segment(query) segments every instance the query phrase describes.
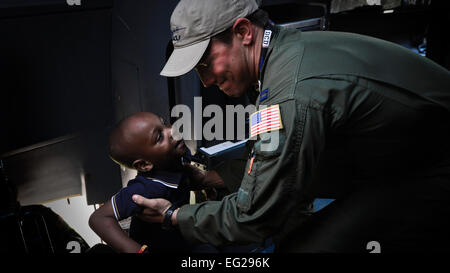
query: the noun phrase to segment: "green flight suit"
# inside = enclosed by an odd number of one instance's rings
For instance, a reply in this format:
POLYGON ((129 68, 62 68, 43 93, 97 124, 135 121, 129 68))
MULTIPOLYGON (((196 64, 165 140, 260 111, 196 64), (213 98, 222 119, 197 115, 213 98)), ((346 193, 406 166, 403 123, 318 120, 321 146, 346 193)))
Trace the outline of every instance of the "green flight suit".
POLYGON ((450 127, 450 73, 439 65, 400 46, 381 40, 355 34, 328 32, 305 32, 275 28, 263 68, 262 90, 268 89, 268 97, 260 102, 265 105, 279 105, 283 126, 278 135, 279 145, 272 151, 261 150, 262 145, 268 145, 274 138, 267 133, 260 135, 254 145, 254 162, 249 171, 250 159, 246 163, 245 173, 239 190, 221 200, 180 207, 177 217, 179 227, 185 238, 194 242, 207 242, 217 245, 236 243, 261 242, 269 236, 273 236, 277 251, 296 251, 295 231, 311 213, 311 201, 317 196, 338 198, 341 191, 369 181, 405 179, 450 174, 450 127))

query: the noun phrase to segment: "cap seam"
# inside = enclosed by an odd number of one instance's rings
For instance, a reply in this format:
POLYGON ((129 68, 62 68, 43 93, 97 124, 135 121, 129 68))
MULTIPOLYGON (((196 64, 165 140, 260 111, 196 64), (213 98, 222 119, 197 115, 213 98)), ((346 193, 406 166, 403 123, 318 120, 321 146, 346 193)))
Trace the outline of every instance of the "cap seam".
POLYGON ((178 46, 174 45, 175 48, 183 48, 192 46, 201 42, 203 42, 209 39, 211 39, 211 37, 207 37, 207 38, 194 43, 188 44, 190 45, 178 46))

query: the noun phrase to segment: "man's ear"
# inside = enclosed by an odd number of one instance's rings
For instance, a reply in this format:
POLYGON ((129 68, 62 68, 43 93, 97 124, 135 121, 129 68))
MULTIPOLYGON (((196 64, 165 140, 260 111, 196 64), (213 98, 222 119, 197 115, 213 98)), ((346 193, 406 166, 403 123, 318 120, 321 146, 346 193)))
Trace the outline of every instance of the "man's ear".
POLYGON ((233 33, 243 41, 244 45, 249 45, 253 42, 254 30, 252 23, 248 19, 244 18, 238 18, 233 25, 233 33))
POLYGON ((132 164, 135 169, 140 172, 146 172, 151 171, 154 165, 150 161, 141 159, 138 159, 134 161, 133 164, 132 164))

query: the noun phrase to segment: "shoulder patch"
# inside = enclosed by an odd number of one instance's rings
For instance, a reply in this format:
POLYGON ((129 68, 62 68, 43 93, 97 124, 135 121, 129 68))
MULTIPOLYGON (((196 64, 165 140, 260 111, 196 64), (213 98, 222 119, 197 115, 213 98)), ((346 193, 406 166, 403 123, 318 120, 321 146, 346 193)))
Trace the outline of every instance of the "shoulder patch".
POLYGON ((278 130, 283 128, 279 105, 273 105, 266 108, 258 111, 252 114, 250 118, 250 137, 253 137, 265 132, 278 130))

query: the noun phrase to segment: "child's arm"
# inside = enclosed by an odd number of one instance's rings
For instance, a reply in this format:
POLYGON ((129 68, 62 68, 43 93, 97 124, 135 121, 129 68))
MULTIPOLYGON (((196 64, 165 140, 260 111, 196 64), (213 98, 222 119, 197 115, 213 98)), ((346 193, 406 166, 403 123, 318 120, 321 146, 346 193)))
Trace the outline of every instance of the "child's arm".
POLYGON ((92 214, 89 219, 89 225, 96 233, 98 235, 109 245, 116 250, 120 252, 129 253, 138 253, 141 247, 142 246, 130 238, 128 236, 121 228, 119 224, 114 215, 111 199, 92 214))

